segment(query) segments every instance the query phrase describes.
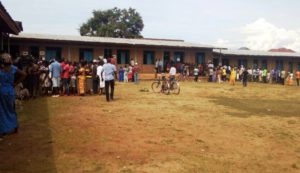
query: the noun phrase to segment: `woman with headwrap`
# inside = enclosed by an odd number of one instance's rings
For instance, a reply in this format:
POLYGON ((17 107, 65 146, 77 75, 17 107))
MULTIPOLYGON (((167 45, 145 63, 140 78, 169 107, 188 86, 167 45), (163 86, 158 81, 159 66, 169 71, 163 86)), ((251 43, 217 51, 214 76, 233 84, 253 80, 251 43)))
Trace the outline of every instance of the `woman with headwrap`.
POLYGON ((0 76, 0 140, 3 135, 4 135, 12 133, 16 133, 18 129, 17 115, 15 109, 15 93, 14 86, 15 86, 21 82, 26 76, 26 75, 23 71, 19 70, 16 66, 12 65, 12 60, 10 55, 6 53, 5 53, 1 55, 0 76), (19 77, 16 81, 15 77, 16 73, 19 77))

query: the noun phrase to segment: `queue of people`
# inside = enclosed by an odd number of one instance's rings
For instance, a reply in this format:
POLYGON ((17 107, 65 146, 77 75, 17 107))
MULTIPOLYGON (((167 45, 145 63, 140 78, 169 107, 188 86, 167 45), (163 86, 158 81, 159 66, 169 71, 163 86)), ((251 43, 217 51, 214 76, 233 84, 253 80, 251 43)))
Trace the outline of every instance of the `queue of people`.
MULTIPOLYGON (((27 76, 24 81, 15 88, 19 99, 24 99, 35 98, 38 96, 45 96, 52 95, 52 97, 57 97, 65 95, 67 96, 74 95, 78 95, 83 96, 87 94, 98 94, 102 95, 105 94, 105 79, 105 73, 101 74, 104 69, 105 64, 110 63, 115 66, 116 61, 114 58, 100 59, 96 59, 91 62, 82 61, 78 62, 70 62, 53 58, 50 62, 36 59, 30 56, 17 58, 14 64, 27 74, 27 76)), ((139 79, 139 72, 140 70, 138 64, 131 59, 130 64, 124 66, 120 66, 119 71, 115 70, 114 78, 120 82, 133 82, 138 83, 139 79)), ((109 83, 110 87, 113 83, 109 83)))

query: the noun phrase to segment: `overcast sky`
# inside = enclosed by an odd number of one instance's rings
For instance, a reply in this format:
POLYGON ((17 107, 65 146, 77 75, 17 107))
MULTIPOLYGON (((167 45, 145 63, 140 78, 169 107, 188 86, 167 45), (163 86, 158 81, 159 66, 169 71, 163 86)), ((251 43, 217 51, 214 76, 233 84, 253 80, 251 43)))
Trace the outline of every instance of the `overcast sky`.
POLYGON ((300 0, 248 0, 176 0, 1 0, 3 4, 12 17, 16 20, 22 21, 24 29, 24 33, 40 33, 70 35, 79 35, 78 29, 82 23, 92 16, 92 10, 106 10, 114 7, 125 8, 133 7, 139 12, 143 19, 145 27, 142 33, 143 37, 182 39, 186 41, 236 48, 244 46, 251 48, 249 49, 267 50, 272 48, 285 47, 300 51, 300 24, 299 20, 300 12, 299 8, 300 4, 300 0))

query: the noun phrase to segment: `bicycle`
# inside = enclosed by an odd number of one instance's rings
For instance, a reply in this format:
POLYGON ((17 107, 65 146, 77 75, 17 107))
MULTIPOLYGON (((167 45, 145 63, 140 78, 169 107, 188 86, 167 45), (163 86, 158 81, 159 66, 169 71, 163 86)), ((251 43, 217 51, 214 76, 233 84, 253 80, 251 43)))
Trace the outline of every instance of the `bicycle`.
POLYGON ((160 92, 168 95, 168 94, 172 93, 178 95, 180 93, 180 89, 179 82, 175 80, 175 79, 171 81, 166 79, 166 78, 163 77, 162 79, 159 78, 158 80, 153 82, 151 86, 151 87, 153 91, 153 92, 158 93, 160 92))
POLYGON ((169 84, 165 77, 162 77, 162 79, 160 78, 158 78, 158 80, 153 82, 151 85, 152 91, 156 93, 160 93, 160 92, 162 93, 169 94, 170 90, 169 91, 169 87, 170 89, 169 84))

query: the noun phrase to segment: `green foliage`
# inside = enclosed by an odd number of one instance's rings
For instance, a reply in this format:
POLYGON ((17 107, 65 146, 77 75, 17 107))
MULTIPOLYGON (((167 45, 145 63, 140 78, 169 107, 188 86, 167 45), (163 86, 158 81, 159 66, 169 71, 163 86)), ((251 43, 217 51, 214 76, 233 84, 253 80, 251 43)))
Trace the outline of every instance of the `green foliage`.
POLYGON ((89 19, 86 23, 83 23, 79 30, 82 36, 96 36, 106 37, 129 38, 142 38, 141 32, 144 26, 142 18, 138 12, 134 8, 124 9, 119 9, 115 7, 115 8, 103 11, 99 10, 93 11, 93 17, 89 19))

